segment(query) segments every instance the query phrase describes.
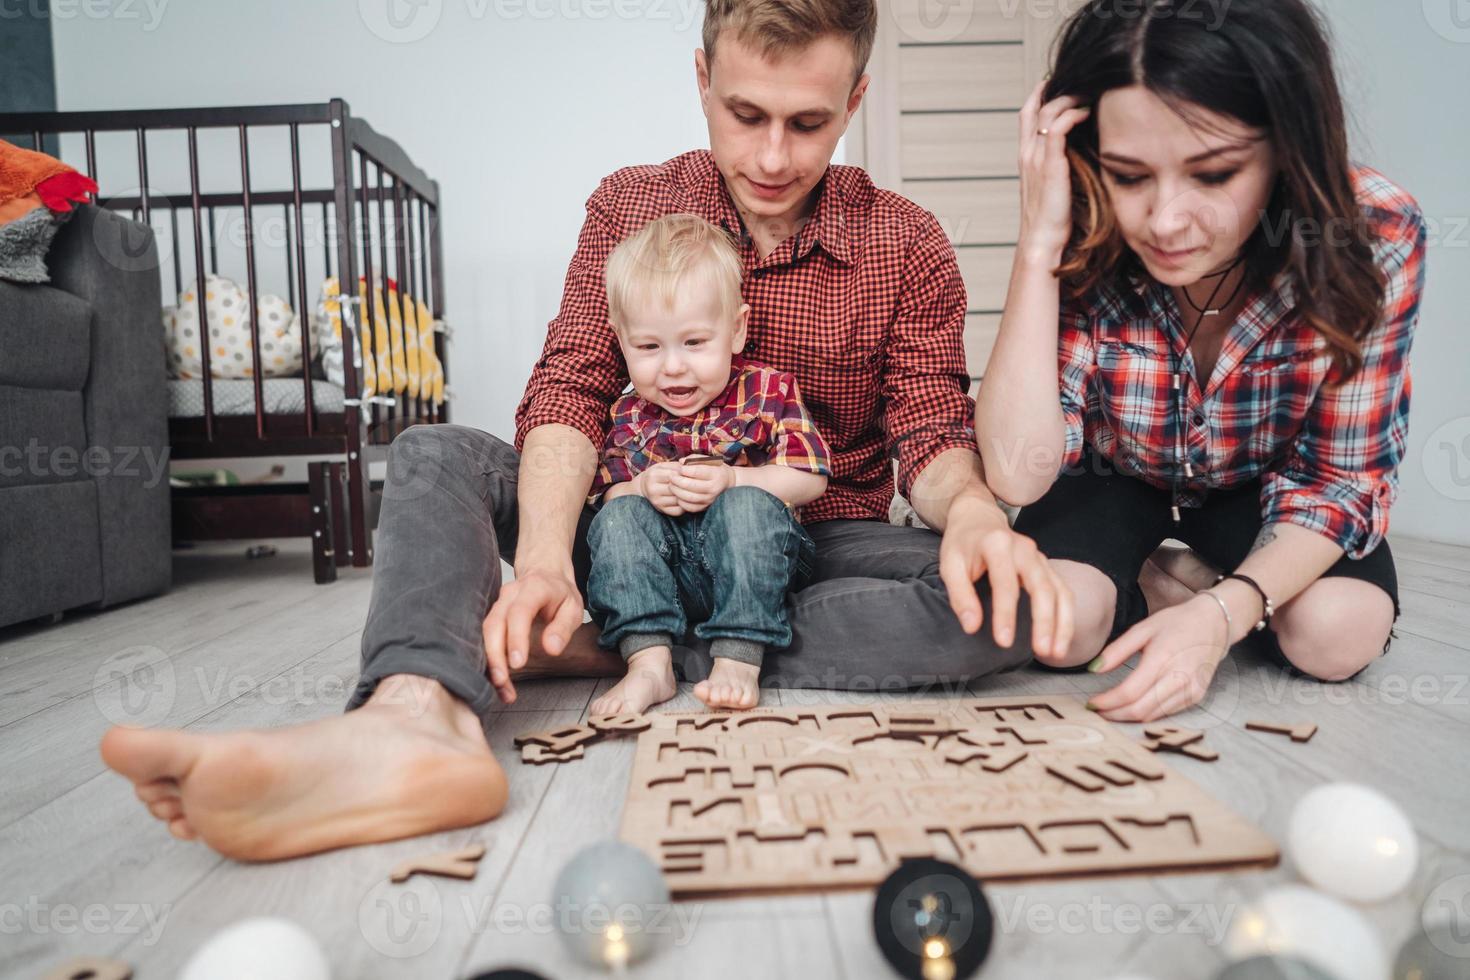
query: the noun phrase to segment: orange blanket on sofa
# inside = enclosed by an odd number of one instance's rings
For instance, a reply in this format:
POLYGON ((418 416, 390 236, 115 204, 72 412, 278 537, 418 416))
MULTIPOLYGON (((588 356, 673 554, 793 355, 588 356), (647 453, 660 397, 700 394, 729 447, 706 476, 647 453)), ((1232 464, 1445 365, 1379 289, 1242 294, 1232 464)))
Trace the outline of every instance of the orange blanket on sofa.
POLYGON ((0 223, 7 223, 43 205, 54 212, 69 212, 74 203, 83 203, 99 189, 94 181, 58 159, 42 153, 23 149, 0 139, 0 223))

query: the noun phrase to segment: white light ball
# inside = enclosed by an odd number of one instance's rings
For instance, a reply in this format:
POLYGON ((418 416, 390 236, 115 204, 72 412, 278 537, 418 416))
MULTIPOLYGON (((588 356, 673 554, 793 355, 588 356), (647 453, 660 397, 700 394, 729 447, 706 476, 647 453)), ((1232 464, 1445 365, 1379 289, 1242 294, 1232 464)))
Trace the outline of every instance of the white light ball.
POLYGON ((585 963, 610 970, 618 962, 631 964, 653 953, 670 932, 674 919, 671 913, 669 888, 659 868, 641 849, 622 842, 610 841, 588 846, 577 853, 559 873, 553 890, 553 911, 558 931, 571 952, 585 963))
POLYGON ((1379 902, 1401 892, 1412 878, 1418 861, 1418 839, 1408 817, 1392 800, 1370 787, 1351 783, 1334 783, 1313 788, 1298 801, 1289 822, 1288 847, 1300 874, 1315 886, 1338 897, 1360 902, 1379 902))
POLYGON ((1272 890, 1234 916, 1225 944, 1226 954, 1232 961, 1262 954, 1288 954, 1306 961, 1339 980, 1385 980, 1390 969, 1386 953, 1372 926, 1360 912, 1335 899, 1301 885, 1283 885, 1272 890))
POLYGON ((241 921, 216 933, 197 950, 180 973, 179 980, 330 980, 330 970, 326 955, 314 937, 298 924, 282 918, 258 917, 241 921))

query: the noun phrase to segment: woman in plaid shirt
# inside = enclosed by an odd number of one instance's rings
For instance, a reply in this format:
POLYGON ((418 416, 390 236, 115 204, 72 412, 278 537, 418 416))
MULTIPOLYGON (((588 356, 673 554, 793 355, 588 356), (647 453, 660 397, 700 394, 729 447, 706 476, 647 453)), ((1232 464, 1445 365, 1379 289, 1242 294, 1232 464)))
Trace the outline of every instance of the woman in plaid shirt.
POLYGON ((1343 111, 1325 32, 1304 0, 1237 0, 1179 5, 1166 0, 1092 0, 1063 28, 1053 74, 1030 98, 1021 118, 1022 228, 1004 318, 977 406, 977 431, 988 482, 999 497, 1025 506, 1015 527, 1050 557, 1076 596, 1076 634, 1065 654, 1037 656, 1042 663, 1110 671, 1140 653, 1129 679, 1093 699, 1090 706, 1112 721, 1148 721, 1200 702, 1231 644, 1260 629, 1269 652, 1309 676, 1333 681, 1352 677, 1385 650, 1398 607, 1394 567, 1385 535, 1406 438, 1409 397, 1408 354, 1423 284, 1424 222, 1415 201, 1380 174, 1349 164, 1343 111), (1212 568, 1183 552, 1151 554, 1170 537, 1190 545, 1212 568))

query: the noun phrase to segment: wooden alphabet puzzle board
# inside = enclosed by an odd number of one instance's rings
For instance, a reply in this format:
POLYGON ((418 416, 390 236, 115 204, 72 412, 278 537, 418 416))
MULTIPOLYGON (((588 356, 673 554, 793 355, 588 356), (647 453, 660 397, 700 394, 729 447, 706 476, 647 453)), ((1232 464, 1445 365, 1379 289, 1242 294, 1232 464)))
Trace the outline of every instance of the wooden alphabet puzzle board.
POLYGON ((983 881, 1069 875, 1275 865, 1280 853, 1270 838, 1071 697, 969 699, 876 706, 829 705, 732 713, 671 713, 646 716, 653 725, 639 736, 620 836, 653 856, 676 895, 875 885, 906 857, 935 857, 961 865, 983 881))

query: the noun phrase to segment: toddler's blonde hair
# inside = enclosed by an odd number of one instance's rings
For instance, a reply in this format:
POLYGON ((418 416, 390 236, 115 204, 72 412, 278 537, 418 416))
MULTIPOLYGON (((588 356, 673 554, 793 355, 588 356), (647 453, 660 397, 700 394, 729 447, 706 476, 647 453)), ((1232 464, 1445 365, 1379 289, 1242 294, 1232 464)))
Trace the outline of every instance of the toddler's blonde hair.
POLYGON ((738 315, 742 302, 741 288, 742 262, 729 235, 700 216, 677 212, 650 221, 615 247, 606 264, 605 277, 609 321, 619 332, 626 327, 629 317, 657 301, 666 310, 671 309, 685 284, 718 292, 721 314, 728 323, 738 315))

